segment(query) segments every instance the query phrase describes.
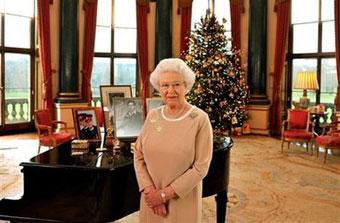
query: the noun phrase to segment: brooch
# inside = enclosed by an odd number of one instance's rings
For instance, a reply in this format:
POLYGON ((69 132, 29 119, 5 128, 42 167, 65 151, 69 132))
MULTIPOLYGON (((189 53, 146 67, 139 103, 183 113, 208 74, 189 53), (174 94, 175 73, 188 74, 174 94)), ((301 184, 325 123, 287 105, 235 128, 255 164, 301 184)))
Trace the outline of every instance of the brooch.
POLYGON ((196 111, 192 111, 189 115, 191 119, 192 118, 193 119, 198 116, 198 113, 196 111))
POLYGON ((157 132, 161 132, 162 128, 160 125, 160 118, 158 113, 157 116, 158 117, 152 118, 151 117, 150 122, 157 132))

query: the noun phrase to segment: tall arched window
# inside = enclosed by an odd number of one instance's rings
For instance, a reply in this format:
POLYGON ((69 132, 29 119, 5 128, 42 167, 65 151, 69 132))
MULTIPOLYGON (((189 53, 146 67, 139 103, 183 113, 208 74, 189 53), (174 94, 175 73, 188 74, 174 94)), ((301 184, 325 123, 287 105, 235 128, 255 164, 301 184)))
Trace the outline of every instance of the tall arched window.
POLYGON ((334 104, 334 100, 336 95, 337 85, 337 81, 335 55, 335 36, 334 13, 334 0, 292 0, 291 20, 288 62, 289 73, 288 78, 288 105, 289 108, 294 101, 298 101, 302 95, 302 90, 293 89, 296 75, 299 71, 313 71, 317 73, 319 87, 319 91, 308 91, 308 97, 311 101, 310 105, 318 104, 320 103, 325 104, 329 112, 329 117, 334 104), (305 9, 308 5, 308 10, 305 9))
POLYGON ((94 59, 91 83, 92 88, 93 98, 97 98, 101 96, 99 90, 100 85, 131 85, 133 94, 136 95, 137 91, 137 54, 136 45, 137 41, 136 18, 136 0, 98 0, 97 15, 97 22, 95 42, 94 59))
POLYGON ((34 91, 35 51, 35 0, 0 0, 0 37, 1 35, 0 45, 0 129, 5 131, 13 129, 26 129, 32 125, 32 112, 34 108, 34 91))
MULTIPOLYGON (((223 19, 225 19, 227 23, 224 23, 226 31, 226 36, 231 39, 231 28, 230 9, 230 5, 229 0, 215 0, 214 3, 215 4, 214 9, 214 13, 220 24, 222 24, 223 19)), ((208 0, 204 1, 200 0, 193 0, 192 7, 192 18, 191 29, 194 29, 195 25, 195 23, 199 22, 201 17, 203 16, 204 17, 206 13, 206 11, 209 7, 209 2, 208 0)), ((231 48, 231 43, 229 43, 229 44, 231 48)))

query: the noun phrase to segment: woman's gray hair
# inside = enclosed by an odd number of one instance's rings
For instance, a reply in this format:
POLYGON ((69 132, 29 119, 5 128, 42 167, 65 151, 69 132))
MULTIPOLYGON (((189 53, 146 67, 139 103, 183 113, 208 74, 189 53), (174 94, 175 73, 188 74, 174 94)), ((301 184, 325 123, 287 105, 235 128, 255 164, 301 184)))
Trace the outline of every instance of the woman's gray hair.
POLYGON ((160 61, 150 76, 150 82, 155 89, 159 91, 160 85, 159 87, 159 82, 160 76, 162 73, 169 72, 175 72, 183 76, 184 80, 186 84, 186 92, 184 93, 188 93, 191 89, 192 88, 195 81, 195 74, 189 66, 182 60, 178 58, 168 58, 160 61))

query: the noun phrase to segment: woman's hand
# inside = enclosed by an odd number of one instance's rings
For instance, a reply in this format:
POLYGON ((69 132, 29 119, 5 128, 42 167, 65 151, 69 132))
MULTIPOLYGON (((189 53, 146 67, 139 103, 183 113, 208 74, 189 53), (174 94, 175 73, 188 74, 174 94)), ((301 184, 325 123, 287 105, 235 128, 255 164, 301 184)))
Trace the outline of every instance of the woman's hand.
POLYGON ((162 198, 160 194, 161 192, 154 189, 147 193, 144 193, 145 197, 145 200, 148 207, 153 208, 159 205, 163 204, 163 202, 162 198))
POLYGON ((145 195, 150 193, 151 191, 155 191, 156 190, 154 186, 152 185, 145 187, 143 191, 143 192, 145 195))
POLYGON ((165 217, 168 213, 167 209, 165 204, 160 204, 162 205, 155 206, 153 209, 154 214, 159 215, 163 217, 165 217))

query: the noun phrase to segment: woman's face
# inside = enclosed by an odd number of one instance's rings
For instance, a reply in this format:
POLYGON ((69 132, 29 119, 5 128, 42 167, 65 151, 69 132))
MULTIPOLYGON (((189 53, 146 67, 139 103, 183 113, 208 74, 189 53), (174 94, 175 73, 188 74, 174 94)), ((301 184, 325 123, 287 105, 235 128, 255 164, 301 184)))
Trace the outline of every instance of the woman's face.
POLYGON ((164 103, 170 106, 179 106, 179 105, 184 103, 185 101, 185 96, 186 84, 184 80, 183 76, 175 72, 165 72, 161 74, 160 75, 159 81, 160 89, 160 94, 162 99, 164 103))

